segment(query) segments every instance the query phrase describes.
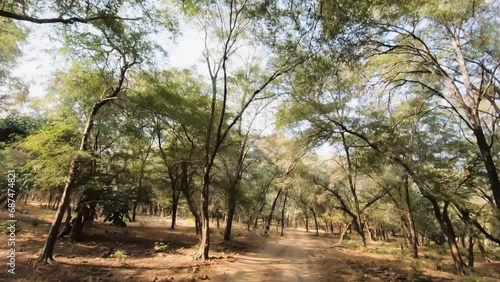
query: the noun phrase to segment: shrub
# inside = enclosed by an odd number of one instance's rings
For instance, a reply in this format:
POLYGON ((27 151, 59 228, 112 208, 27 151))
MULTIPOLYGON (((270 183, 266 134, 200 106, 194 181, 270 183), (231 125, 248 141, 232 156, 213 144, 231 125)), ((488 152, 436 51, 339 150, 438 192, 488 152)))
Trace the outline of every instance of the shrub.
POLYGON ((118 259, 118 260, 123 262, 126 258, 127 256, 125 252, 121 250, 117 250, 113 253, 112 257, 118 259))
POLYGON ((162 242, 155 242, 153 248, 155 252, 166 252, 168 249, 168 244, 166 244, 162 242))

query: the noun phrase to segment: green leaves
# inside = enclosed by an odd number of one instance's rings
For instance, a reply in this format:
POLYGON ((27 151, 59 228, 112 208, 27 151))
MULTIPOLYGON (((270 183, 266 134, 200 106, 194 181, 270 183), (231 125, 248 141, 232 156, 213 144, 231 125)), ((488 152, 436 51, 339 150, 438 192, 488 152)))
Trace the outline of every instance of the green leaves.
POLYGON ((76 154, 80 137, 76 119, 69 117, 51 120, 47 123, 37 132, 27 137, 24 141, 19 144, 20 148, 28 154, 29 158, 27 165, 31 170, 35 180, 35 184, 42 190, 54 189, 63 186, 66 180, 67 169, 72 159, 76 154))

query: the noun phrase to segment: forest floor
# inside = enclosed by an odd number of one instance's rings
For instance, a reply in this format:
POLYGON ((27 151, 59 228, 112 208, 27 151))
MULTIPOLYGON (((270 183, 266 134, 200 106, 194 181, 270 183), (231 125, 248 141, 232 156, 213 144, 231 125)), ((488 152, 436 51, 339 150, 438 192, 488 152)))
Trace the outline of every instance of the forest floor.
MULTIPOLYGON (((448 268, 447 254, 424 248, 420 248, 422 258, 418 261, 400 253, 399 243, 372 242, 368 250, 360 249, 357 240, 346 240, 342 246, 335 245, 336 239, 328 234, 317 235, 302 230, 286 229, 283 237, 273 234, 269 238, 237 227, 233 232, 234 240, 228 244, 222 241, 222 229, 212 228, 211 260, 207 262, 193 261, 193 255, 197 249, 197 240, 192 221, 182 219, 174 231, 168 228, 170 220, 166 218, 139 216, 137 221, 124 228, 117 228, 105 223, 96 222, 87 230, 85 242, 71 243, 66 239, 59 240, 55 250, 57 265, 33 264, 41 251, 54 212, 33 204, 19 208, 25 212, 15 214, 18 222, 16 237, 16 264, 15 275, 7 273, 8 235, 4 230, 0 234, 0 260, 1 264, 0 281, 94 282, 99 281, 145 281, 152 282, 183 281, 329 281, 337 282, 382 281, 500 281, 500 261, 489 263, 478 260, 475 274, 471 277, 461 278, 442 270, 448 268)), ((0 223, 6 222, 8 213, 0 211, 0 223)))

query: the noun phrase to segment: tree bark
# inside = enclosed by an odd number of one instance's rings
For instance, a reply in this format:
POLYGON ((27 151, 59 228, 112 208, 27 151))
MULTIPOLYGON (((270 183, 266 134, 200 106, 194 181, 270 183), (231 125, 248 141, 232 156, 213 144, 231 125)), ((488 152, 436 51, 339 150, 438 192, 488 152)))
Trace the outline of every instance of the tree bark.
POLYGON ((63 230, 58 236, 58 238, 61 238, 65 236, 70 234, 72 227, 71 221, 72 217, 71 212, 71 206, 68 206, 67 210, 67 214, 65 222, 65 226, 63 230))
POLYGON ((288 194, 288 189, 285 193, 285 195, 282 209, 281 214, 281 219, 282 217, 281 224, 281 231, 280 236, 284 236, 284 227, 285 215, 285 211, 286 205, 288 194))
POLYGON ((349 229, 352 223, 352 222, 348 224, 347 224, 343 230, 342 229, 339 239, 340 240, 336 243, 339 245, 341 245, 343 242, 345 235, 349 229))
POLYGON ((282 189, 279 189, 277 194, 274 200, 273 201, 271 208, 270 213, 267 219, 264 232, 266 233, 264 234, 268 234, 270 227, 274 211, 274 210, 276 206, 277 201, 282 191, 282 189))
POLYGON ((136 218, 137 206, 137 201, 135 201, 133 202, 132 213, 132 222, 136 222, 136 218))
POLYGON ((472 234, 469 235, 468 250, 468 266, 472 268, 473 266, 474 268, 474 250, 475 236, 472 234))
POLYGON ((172 190, 172 203, 171 220, 171 224, 170 229, 175 229, 177 215, 179 199, 180 199, 180 191, 176 190, 172 190))
POLYGON ((196 235, 197 233, 200 237, 200 241, 201 239, 201 219, 197 209, 192 198, 189 187, 188 178, 188 168, 189 164, 186 162, 182 162, 181 165, 181 191, 183 194, 189 209, 195 220, 195 225, 196 235))
POLYGON ((413 214, 411 209, 411 205, 409 189, 409 177, 407 173, 404 173, 403 179, 404 195, 405 204, 407 209, 407 218, 409 226, 408 227, 409 231, 409 235, 411 239, 412 255, 413 258, 418 258, 418 241, 416 229, 414 221, 413 214))
POLYGON ((50 227, 48 237, 43 248, 41 256, 39 260, 44 262, 51 263, 54 261, 53 257, 53 253, 58 233, 64 214, 68 207, 70 202, 70 197, 71 191, 76 181, 77 175, 77 165, 78 167, 76 156, 72 161, 70 166, 69 175, 67 180, 65 186, 62 197, 63 201, 56 213, 55 218, 50 227))
MULTIPOLYGON (((488 144, 482 128, 480 124, 474 129, 474 134, 476 138, 477 142, 477 146, 478 146, 485 166, 493 196, 497 209, 500 209, 500 182, 498 173, 493 157, 491 153, 491 148, 488 144)), ((479 119, 476 123, 479 123, 479 119)))
POLYGON ((446 236, 447 241, 457 274, 462 275, 464 274, 464 263, 460 253, 459 248, 456 241, 456 235, 454 231, 450 220, 448 214, 447 209, 450 202, 445 202, 442 213, 436 199, 432 198, 428 199, 430 200, 433 207, 435 216, 443 232, 446 236))
POLYGON ((82 240, 83 227, 84 227, 90 216, 90 210, 86 203, 80 205, 78 210, 77 217, 75 218, 73 226, 70 233, 70 240, 73 242, 78 242, 82 240))
POLYGON ((319 235, 319 228, 317 220, 317 217, 315 212, 313 208, 311 207, 310 209, 313 215, 314 220, 316 229, 316 235, 319 235))
POLYGON ((202 191, 201 202, 201 240, 197 256, 196 254, 196 259, 202 258, 205 260, 209 260, 210 233, 209 226, 210 221, 209 216, 209 193, 210 177, 209 172, 207 168, 205 168, 204 179, 204 183, 202 191))
POLYGON ((223 240, 226 241, 230 241, 231 237, 232 224, 236 207, 236 197, 235 193, 236 188, 234 187, 229 189, 233 190, 229 192, 228 203, 227 218, 225 230, 224 232, 224 236, 223 240))

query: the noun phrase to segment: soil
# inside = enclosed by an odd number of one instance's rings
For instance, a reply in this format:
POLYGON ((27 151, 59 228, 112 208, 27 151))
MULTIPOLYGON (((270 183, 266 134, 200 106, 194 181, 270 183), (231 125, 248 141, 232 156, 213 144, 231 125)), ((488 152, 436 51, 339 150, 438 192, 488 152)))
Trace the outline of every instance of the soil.
MULTIPOLYGON (((72 243, 64 238, 58 241, 55 251, 57 264, 51 265, 39 263, 34 265, 43 245, 54 212, 32 204, 22 208, 26 213, 17 213, 16 217, 20 226, 16 235, 16 275, 9 274, 5 265, 8 252, 6 231, 0 234, 0 259, 4 258, 3 269, 0 273, 0 281, 27 281, 31 282, 44 281, 56 282, 89 281, 142 281, 155 282, 178 281, 331 281, 464 281, 463 279, 447 272, 433 270, 425 265, 415 268, 411 259, 384 254, 375 254, 360 250, 335 245, 335 239, 327 235, 316 236, 303 230, 285 229, 285 237, 275 235, 264 237, 259 234, 245 231, 242 226, 236 225, 233 242, 222 242, 222 229, 212 228, 210 260, 206 262, 193 260, 193 256, 196 252, 198 239, 193 226, 193 222, 188 220, 179 220, 175 230, 169 229, 170 219, 161 217, 138 216, 138 220, 125 228, 112 227, 108 223, 96 222, 86 230, 86 236, 84 242, 72 243), (160 243, 167 245, 162 251, 154 248, 160 243), (125 256, 118 256, 121 251, 125 256)), ((480 281, 500 281, 494 276, 500 274, 500 262, 487 263, 477 261, 478 276, 490 277, 480 281)), ((7 213, 3 210, 0 214, 0 223, 7 220, 7 213)))

